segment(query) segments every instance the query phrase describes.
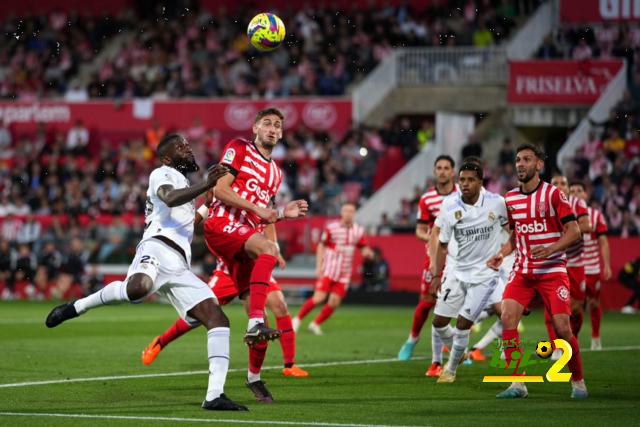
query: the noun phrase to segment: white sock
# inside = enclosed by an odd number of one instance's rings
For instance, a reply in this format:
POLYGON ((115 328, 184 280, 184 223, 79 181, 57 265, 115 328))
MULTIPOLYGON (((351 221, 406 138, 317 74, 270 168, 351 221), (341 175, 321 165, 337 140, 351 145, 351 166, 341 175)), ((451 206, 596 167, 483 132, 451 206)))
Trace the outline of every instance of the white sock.
POLYGON ((253 319, 249 319, 247 331, 251 330, 252 328, 258 324, 263 323, 264 323, 264 318, 251 318, 253 319))
POLYGON ((74 306, 76 310, 80 315, 85 313, 91 309, 107 305, 119 305, 130 301, 128 296, 125 282, 120 281, 116 281, 109 284, 99 291, 92 294, 75 302, 74 306))
POLYGON ((483 310, 478 317, 474 323, 475 324, 477 324, 483 321, 488 318, 492 315, 491 313, 485 310, 483 310))
POLYGON ((510 386, 509 388, 521 389, 526 391, 527 390, 526 386, 524 382, 513 382, 510 386))
POLYGON ((208 331, 207 336, 207 345, 209 364, 209 382, 205 400, 210 401, 218 397, 223 393, 229 364, 229 352, 230 328, 226 327, 217 327, 208 331))
POLYGON ((432 363, 438 363, 442 365, 442 359, 443 347, 444 345, 440 336, 436 330, 436 329, 432 324, 432 340, 431 344, 432 348, 432 363))
POLYGON ((435 329, 441 340, 444 346, 446 346, 451 350, 453 346, 453 343, 454 331, 450 324, 446 326, 441 328, 435 328, 435 329))
POLYGON ((257 382, 255 381, 260 381, 261 377, 260 378, 260 373, 256 374, 254 374, 249 371, 247 377, 247 381, 250 383, 257 382))
POLYGON ((502 325, 501 320, 498 319, 481 339, 473 347, 481 350, 489 346, 493 342, 495 338, 502 338, 502 325))
POLYGON ((409 337, 407 341, 408 343, 415 344, 419 341, 420 337, 412 337, 414 336, 410 333, 409 337))
POLYGON ((451 351, 451 356, 449 360, 447 369, 455 375, 459 362, 466 351, 469 343, 470 330, 460 330, 457 328, 454 329, 453 347, 451 351))

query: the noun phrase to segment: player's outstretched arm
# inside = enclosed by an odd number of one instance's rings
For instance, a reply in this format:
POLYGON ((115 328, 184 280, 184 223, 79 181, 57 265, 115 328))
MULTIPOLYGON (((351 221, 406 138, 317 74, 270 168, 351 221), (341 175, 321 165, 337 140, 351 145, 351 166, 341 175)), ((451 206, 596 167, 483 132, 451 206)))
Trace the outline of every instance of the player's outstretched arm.
POLYGON ((157 193, 158 197, 170 208, 176 207, 192 201, 198 196, 216 185, 219 179, 227 175, 229 171, 226 167, 219 165, 215 165, 208 169, 208 176, 206 180, 192 186, 181 189, 177 189, 170 185, 164 185, 159 188, 157 193))
POLYGON ((205 222, 208 216, 209 209, 213 201, 213 189, 209 189, 205 195, 205 201, 203 205, 196 212, 194 222, 194 227, 197 227, 200 223, 205 222))
POLYGON ((429 289, 429 292, 432 297, 436 298, 440 290, 441 284, 441 278, 444 265, 446 257, 448 244, 438 241, 435 252, 435 268, 432 282, 429 289))
POLYGON ((430 243, 430 236, 429 227, 427 224, 423 223, 418 223, 416 226, 415 236, 421 241, 425 243, 430 243))
POLYGON ((307 201, 303 200, 296 200, 288 203, 285 208, 278 212, 278 221, 289 219, 293 219, 300 218, 305 216, 308 209, 308 205, 307 201))
POLYGON ((235 179, 233 175, 229 174, 218 181, 215 187, 215 197, 226 205, 238 209, 253 213, 261 219, 262 223, 267 224, 271 224, 276 222, 278 218, 278 215, 275 209, 265 208, 261 208, 253 203, 246 200, 239 196, 231 187, 235 179))
POLYGON ((435 225, 431 228, 428 242, 429 246, 428 253, 430 261, 429 271, 435 276, 435 270, 436 250, 439 244, 440 228, 435 225))
POLYGON ((604 274, 604 280, 608 280, 611 278, 612 274, 610 263, 610 250, 607 235, 600 235, 598 238, 600 246, 602 256, 603 260, 604 274))

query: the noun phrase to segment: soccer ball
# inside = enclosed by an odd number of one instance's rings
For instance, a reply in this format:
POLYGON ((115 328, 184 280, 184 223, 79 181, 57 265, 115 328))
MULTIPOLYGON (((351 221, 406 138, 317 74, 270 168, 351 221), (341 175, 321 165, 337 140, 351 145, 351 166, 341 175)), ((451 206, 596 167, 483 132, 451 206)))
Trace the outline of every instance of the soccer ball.
POLYGON ((259 50, 264 51, 272 51, 279 47, 285 38, 285 28, 283 23, 279 17, 270 13, 262 13, 255 16, 250 22, 247 29, 248 36, 252 45, 259 50))
POLYGON ((550 342, 546 341, 542 341, 537 344, 536 350, 536 354, 540 357, 544 359, 546 359, 550 357, 553 352, 553 348, 550 342))

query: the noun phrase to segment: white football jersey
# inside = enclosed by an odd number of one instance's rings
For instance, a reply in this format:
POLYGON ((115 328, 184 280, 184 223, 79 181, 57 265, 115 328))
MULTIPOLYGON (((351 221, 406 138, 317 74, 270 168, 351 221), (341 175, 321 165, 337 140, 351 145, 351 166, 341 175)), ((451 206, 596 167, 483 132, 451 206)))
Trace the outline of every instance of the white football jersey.
POLYGON ((457 242, 456 267, 454 271, 455 277, 462 282, 469 283, 481 283, 499 274, 486 266, 486 261, 500 250, 502 227, 507 224, 507 217, 506 204, 501 196, 483 190, 480 195, 476 204, 472 206, 463 203, 461 193, 457 196, 458 200, 449 204, 443 212, 440 242, 444 243, 457 242))
POLYGON ((177 189, 187 188, 190 184, 188 179, 181 173, 175 169, 167 166, 163 166, 154 170, 150 175, 145 214, 145 231, 141 242, 148 240, 154 236, 164 236, 173 241, 183 249, 190 265, 191 258, 191 244, 194 232, 195 200, 170 209, 163 201, 158 198, 157 191, 162 185, 169 185, 177 189))

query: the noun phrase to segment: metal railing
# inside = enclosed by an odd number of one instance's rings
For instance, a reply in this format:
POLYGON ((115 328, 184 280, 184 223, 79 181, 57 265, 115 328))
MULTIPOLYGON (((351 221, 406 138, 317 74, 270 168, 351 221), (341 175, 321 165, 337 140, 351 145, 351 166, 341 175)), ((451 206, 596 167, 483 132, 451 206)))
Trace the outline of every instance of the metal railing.
POLYGON ((626 88, 627 82, 626 78, 627 74, 626 69, 627 65, 626 62, 609 84, 598 100, 589 110, 585 118, 582 119, 579 124, 566 142, 562 146, 558 153, 557 160, 558 167, 566 174, 578 148, 587 140, 590 127, 589 118, 597 122, 603 121, 607 119, 612 108, 621 100, 626 88))
POLYGON ((509 60, 525 60, 530 59, 541 45, 544 39, 552 30, 556 24, 557 18, 557 13, 554 13, 554 7, 550 1, 539 6, 535 13, 517 33, 508 44, 507 51, 507 56, 509 60))

